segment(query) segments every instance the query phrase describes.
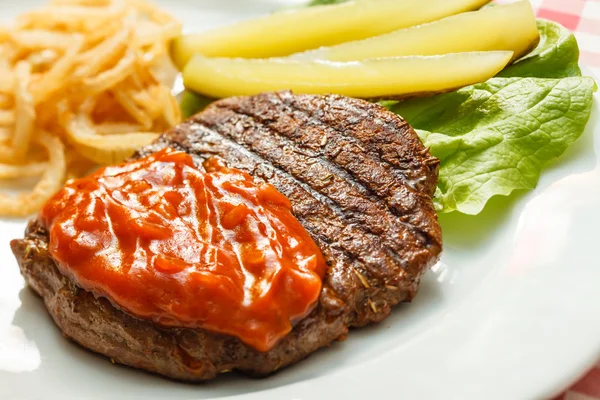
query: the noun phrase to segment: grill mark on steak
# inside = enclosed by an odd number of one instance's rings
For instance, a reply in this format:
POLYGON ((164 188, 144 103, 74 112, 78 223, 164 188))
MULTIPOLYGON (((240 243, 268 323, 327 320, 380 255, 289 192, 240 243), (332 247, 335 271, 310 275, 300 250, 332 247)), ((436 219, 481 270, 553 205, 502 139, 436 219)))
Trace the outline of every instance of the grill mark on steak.
MULTIPOLYGON (((286 96, 286 92, 278 96, 270 96, 265 102, 265 98, 257 96, 239 101, 221 101, 218 107, 244 115, 258 122, 267 129, 272 130, 280 136, 286 139, 284 146, 290 146, 293 152, 309 157, 316 158, 333 173, 353 185, 364 196, 375 203, 382 204, 410 228, 425 236, 428 241, 434 240, 441 232, 430 229, 434 224, 427 220, 428 214, 421 209, 434 213, 433 208, 427 210, 429 199, 428 193, 421 193, 414 189, 403 174, 398 172, 393 166, 394 160, 384 160, 380 154, 372 149, 374 145, 368 141, 369 136, 361 138, 352 130, 335 129, 323 123, 312 114, 302 111, 300 117, 296 111, 301 109, 276 100, 286 96), (324 143, 320 140, 324 137, 331 138, 324 143), (277 108, 270 105, 276 104, 277 108)), ((437 165, 423 163, 421 167, 437 169, 437 165)), ((215 121, 212 126, 219 125, 219 121, 215 121)), ((407 126, 407 122, 403 121, 402 127, 407 126)), ((423 156, 422 149, 419 156, 423 156)))
POLYGON ((257 179, 271 183, 291 200, 294 214, 320 247, 328 265, 319 302, 310 315, 295 323, 293 330, 270 351, 262 354, 233 337, 195 329, 161 328, 150 321, 138 319, 114 307, 109 301, 78 288, 75 282, 60 273, 48 252, 48 233, 34 220, 28 228, 25 239, 10 242, 27 283, 43 297, 49 312, 66 336, 119 362, 179 379, 196 381, 210 379, 220 372, 236 369, 253 375, 265 375, 301 359, 317 349, 345 335, 349 326, 359 326, 383 320, 397 303, 411 300, 416 292, 422 273, 437 260, 441 250, 441 234, 431 199, 436 183, 438 166, 407 123, 381 107, 367 102, 335 96, 295 96, 288 92, 219 100, 191 120, 162 135, 155 143, 139 151, 135 157, 142 157, 167 146, 190 153, 200 169, 203 159, 219 156, 231 167, 247 171, 257 179), (283 145, 292 150, 283 154, 283 145), (322 136, 328 139, 321 145, 322 136))
MULTIPOLYGON (((362 134, 365 129, 350 129, 347 125, 340 127, 321 118, 327 114, 322 112, 321 108, 317 107, 311 110, 302 107, 303 99, 296 99, 288 93, 280 93, 277 97, 286 108, 297 118, 299 113, 305 117, 304 126, 308 123, 314 122, 328 132, 335 132, 337 135, 327 135, 334 137, 338 135, 353 141, 362 152, 367 152, 370 157, 378 162, 388 172, 392 174, 394 178, 407 184, 418 193, 418 190, 422 190, 420 179, 413 181, 407 177, 407 171, 413 172, 405 165, 401 165, 398 161, 397 157, 391 157, 381 153, 379 147, 386 142, 398 136, 397 134, 392 134, 381 129, 368 129, 369 135, 362 134), (383 133, 383 135, 378 135, 378 133, 383 133), (376 141, 372 140, 377 137, 376 141)), ((347 102, 345 107, 341 107, 337 109, 339 112, 350 107, 354 113, 365 113, 364 120, 373 120, 384 121, 366 112, 363 108, 352 107, 352 102, 347 102)), ((401 143, 394 143, 399 150, 406 150, 406 145, 402 146, 401 143)), ((403 124, 401 129, 408 125, 402 120, 403 124)), ((346 123, 350 122, 353 119, 349 118, 346 123)), ((373 183, 367 180, 367 184, 373 183)), ((393 127, 397 130, 398 126, 393 127)), ((414 157, 414 154, 409 155, 414 157)))
MULTIPOLYGON (((404 235, 403 229, 398 229, 399 220, 390 218, 386 211, 370 201, 354 187, 357 183, 345 180, 343 176, 336 175, 336 170, 330 167, 328 162, 311 163, 312 157, 294 151, 292 143, 279 143, 275 141, 267 142, 264 138, 268 136, 273 136, 271 131, 264 131, 261 135, 252 136, 252 140, 246 140, 241 136, 235 136, 227 137, 242 142, 263 159, 263 163, 267 163, 291 176, 295 181, 304 183, 311 187, 312 191, 318 193, 320 198, 325 197, 333 210, 341 218, 356 224, 366 233, 383 236, 382 244, 389 248, 388 254, 396 259, 396 254, 399 250, 392 240, 388 237, 388 232, 377 225, 370 223, 371 217, 376 215, 395 229, 390 234, 396 236, 404 235)), ((241 129, 247 131, 253 129, 245 126, 241 129)), ((404 262, 398 257, 397 261, 404 262)), ((229 128, 225 124, 224 129, 229 128)))
POLYGON ((382 199, 373 201, 356 188, 360 185, 347 174, 337 174, 330 161, 324 159, 316 163, 311 163, 312 155, 305 155, 301 152, 296 151, 296 142, 282 139, 272 130, 243 115, 226 110, 219 109, 217 114, 219 118, 212 120, 210 111, 197 120, 218 132, 222 135, 246 146, 265 161, 291 175, 296 181, 308 183, 314 190, 334 201, 343 217, 357 224, 366 232, 381 236, 383 244, 391 250, 390 255, 400 252, 407 242, 414 247, 426 245, 426 236, 414 231, 412 227, 396 218, 383 203, 382 199), (383 222, 388 229, 382 229, 383 222), (404 241, 401 246, 400 240, 404 241))
POLYGON ((320 103, 318 99, 309 97, 295 96, 288 92, 281 92, 278 97, 302 112, 313 116, 317 115, 320 122, 334 129, 342 135, 346 135, 350 131, 352 135, 366 145, 371 157, 377 157, 402 171, 402 176, 412 182, 417 190, 433 195, 437 182, 437 162, 431 165, 421 164, 424 155, 422 143, 407 122, 391 113, 382 113, 383 108, 379 105, 370 103, 366 108, 359 99, 347 99, 337 96, 330 96, 329 101, 325 104, 320 103), (333 113, 324 111, 334 109, 333 113))
MULTIPOLYGON (((368 167, 351 151, 344 153, 354 165, 354 170, 349 171, 356 177, 361 174, 366 175, 360 180, 368 185, 370 189, 386 200, 386 205, 391 208, 400 219, 427 235, 427 240, 431 241, 440 236, 441 232, 435 229, 436 224, 429 220, 429 215, 435 215, 435 211, 432 207, 428 209, 430 195, 434 193, 437 181, 425 178, 425 185, 421 184, 422 177, 436 176, 440 161, 434 158, 424 159, 422 165, 416 165, 415 158, 424 156, 423 150, 418 151, 408 154, 407 150, 413 148, 394 141, 399 135, 383 129, 377 129, 378 125, 384 124, 384 120, 370 113, 366 113, 364 108, 355 107, 352 100, 346 103, 356 113, 365 113, 365 117, 359 120, 360 124, 372 123, 368 126, 350 129, 346 126, 337 126, 339 120, 318 119, 319 123, 327 129, 336 132, 341 135, 360 141, 365 149, 359 146, 361 150, 377 161, 368 167), (387 154, 380 151, 391 141, 391 149, 387 154), (420 177, 415 178, 415 169, 422 169, 420 177), (397 158, 401 152, 407 153, 402 159, 397 158), (405 182, 408 186, 402 186, 398 180, 405 182), (365 174, 371 168, 375 173, 365 174), (414 161, 406 165, 407 160, 414 161), (371 121, 382 121, 379 124, 371 121), (365 132, 373 133, 365 136, 365 132)), ((314 114, 310 114, 296 103, 302 103, 311 99, 297 99, 284 92, 280 97, 287 99, 293 108, 315 118, 314 114)), ((411 127, 402 119, 402 125, 398 128, 396 119, 395 131, 412 131, 411 127)), ((422 145, 419 139, 412 135, 410 139, 415 147, 422 145)), ((371 108, 376 110, 379 106, 373 104, 371 108)), ((315 114, 320 115, 318 108, 315 114)))

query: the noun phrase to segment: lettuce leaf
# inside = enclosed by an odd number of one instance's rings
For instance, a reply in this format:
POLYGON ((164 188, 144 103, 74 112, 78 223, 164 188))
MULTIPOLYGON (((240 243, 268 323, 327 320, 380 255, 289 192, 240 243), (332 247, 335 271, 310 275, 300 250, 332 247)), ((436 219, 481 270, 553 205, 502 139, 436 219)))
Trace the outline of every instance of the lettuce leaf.
POLYGON ((505 77, 528 77, 551 78, 559 78, 577 76, 581 76, 581 71, 578 65, 579 53, 579 49, 575 36, 570 31, 559 24, 551 21, 538 19, 537 23, 540 34, 540 43, 533 51, 499 73, 498 76, 505 77))
POLYGON ((212 102, 216 99, 211 98, 186 90, 181 93, 180 102, 180 108, 182 112, 184 118, 188 118, 203 110, 212 102))
POLYGON ((497 78, 450 93, 442 94, 429 99, 417 99, 389 105, 391 110, 403 116, 418 132, 425 145, 431 147, 431 153, 441 160, 438 189, 435 200, 439 212, 458 211, 467 214, 478 214, 491 197, 498 195, 510 195, 514 190, 534 188, 538 182, 542 168, 551 160, 559 156, 581 135, 590 116, 595 82, 589 77, 571 77, 562 79, 518 78, 497 78))

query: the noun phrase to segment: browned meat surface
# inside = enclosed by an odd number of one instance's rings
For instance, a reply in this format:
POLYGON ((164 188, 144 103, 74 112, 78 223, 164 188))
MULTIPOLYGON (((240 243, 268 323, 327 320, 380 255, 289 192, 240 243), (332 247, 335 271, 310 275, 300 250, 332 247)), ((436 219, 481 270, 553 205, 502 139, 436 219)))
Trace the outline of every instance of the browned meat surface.
POLYGON ((384 320, 396 303, 410 301, 416 293, 422 273, 437 260, 441 251, 441 233, 431 199, 437 180, 438 160, 432 157, 406 122, 378 105, 338 96, 296 96, 286 91, 218 101, 200 114, 163 135, 156 143, 141 150, 135 157, 144 156, 167 146, 186 151, 201 165, 202 159, 218 155, 231 167, 247 171, 258 180, 268 181, 292 200, 294 214, 319 245, 329 265, 318 305, 310 315, 296 324, 292 332, 267 353, 256 351, 235 338, 198 329, 165 329, 122 312, 105 299, 96 298, 59 273, 48 251, 48 235, 36 220, 31 222, 25 237, 10 244, 28 283, 44 300, 51 315, 67 337, 94 351, 105 355, 117 362, 159 373, 173 378, 192 381, 211 379, 219 373, 234 369, 255 375, 264 375, 295 362, 346 334, 348 329, 384 320))

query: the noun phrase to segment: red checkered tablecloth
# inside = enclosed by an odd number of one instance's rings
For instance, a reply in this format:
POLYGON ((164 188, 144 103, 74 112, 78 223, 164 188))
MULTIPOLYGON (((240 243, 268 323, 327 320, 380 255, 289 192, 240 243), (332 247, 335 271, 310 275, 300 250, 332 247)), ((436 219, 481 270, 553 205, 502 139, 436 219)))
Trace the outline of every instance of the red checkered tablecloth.
POLYGON ((537 8, 537 16, 556 21, 575 32, 580 48, 580 57, 581 63, 591 68, 596 75, 600 77, 600 0, 533 0, 532 2, 537 8))
MULTIPOLYGON (((537 17, 557 21, 574 32, 577 38, 580 49, 580 63, 588 67, 600 79, 600 0, 530 0, 536 11, 537 17)), ((600 362, 579 381, 554 400, 600 400, 600 362)), ((498 3, 504 3, 511 2, 511 0, 497 0, 498 3)))

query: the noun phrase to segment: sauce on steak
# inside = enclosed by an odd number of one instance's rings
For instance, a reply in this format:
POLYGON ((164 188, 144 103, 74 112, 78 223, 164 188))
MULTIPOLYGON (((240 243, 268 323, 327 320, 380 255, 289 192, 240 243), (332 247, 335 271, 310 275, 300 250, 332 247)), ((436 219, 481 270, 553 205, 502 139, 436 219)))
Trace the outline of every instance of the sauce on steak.
POLYGON ((292 214, 290 201, 267 182, 257 185, 249 174, 226 166, 222 161, 213 157, 198 166, 187 153, 167 148, 143 158, 104 168, 84 178, 70 181, 46 203, 40 213, 40 221, 49 234, 49 251, 60 272, 72 278, 82 288, 110 300, 116 306, 139 318, 151 320, 161 326, 199 328, 236 337, 257 350, 268 351, 292 329, 291 322, 305 317, 317 303, 326 266, 321 252, 310 236, 292 214))

